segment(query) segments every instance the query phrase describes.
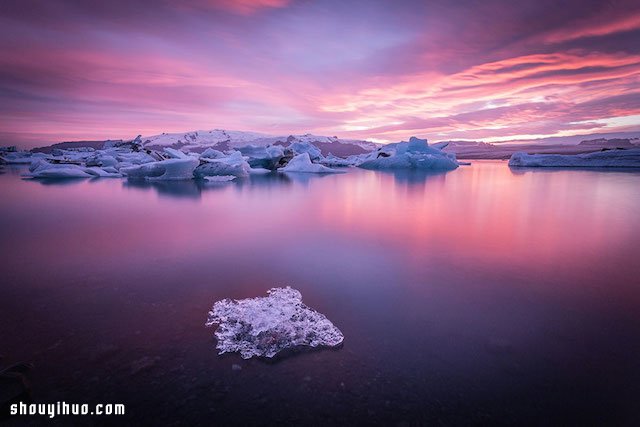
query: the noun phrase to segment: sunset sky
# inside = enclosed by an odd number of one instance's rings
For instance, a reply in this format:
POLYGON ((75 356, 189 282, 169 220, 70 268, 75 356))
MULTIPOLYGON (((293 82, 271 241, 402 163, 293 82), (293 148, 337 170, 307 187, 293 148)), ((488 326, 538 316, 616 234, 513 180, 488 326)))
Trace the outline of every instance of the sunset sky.
POLYGON ((640 1, 543 0, 423 1, 201 0, 1 0, 0 5, 0 144, 32 146, 64 140, 121 138, 191 130, 219 128, 258 131, 272 134, 307 133, 391 142, 417 135, 433 139, 480 139, 494 141, 547 136, 640 130, 640 1))

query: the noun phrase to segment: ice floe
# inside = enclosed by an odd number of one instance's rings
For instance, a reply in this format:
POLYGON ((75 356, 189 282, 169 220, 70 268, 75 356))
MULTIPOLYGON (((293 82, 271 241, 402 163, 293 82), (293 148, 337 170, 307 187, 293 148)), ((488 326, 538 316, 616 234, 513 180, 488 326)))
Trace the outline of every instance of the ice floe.
MULTIPOLYGON (((253 145, 248 145, 243 147, 239 147, 238 150, 242 155, 247 157, 249 165, 253 168, 258 168, 274 170, 278 167, 281 161, 286 155, 284 146, 267 146, 265 147, 253 145)), ((293 156, 289 155, 289 159, 293 156)))
POLYGON ((322 158, 317 162, 323 165, 329 167, 349 167, 354 166, 359 163, 357 156, 352 156, 349 158, 344 158, 336 156, 330 154, 322 158))
POLYGON ((251 167, 242 154, 238 151, 236 151, 225 157, 212 159, 204 158, 200 159, 206 161, 199 165, 194 172, 195 177, 202 178, 206 176, 227 175, 232 175, 238 177, 245 177, 249 175, 251 167))
POLYGON ((334 169, 324 166, 320 164, 312 163, 310 157, 309 153, 303 153, 296 156, 289 161, 287 165, 277 170, 284 172, 307 173, 318 173, 322 174, 331 173, 343 173, 344 171, 334 169))
POLYGON ((513 153, 508 163, 510 167, 583 167, 606 168, 640 168, 640 149, 615 149, 584 154, 569 155, 555 154, 529 154, 522 152, 513 153))
POLYGON ((52 163, 42 158, 32 162, 29 168, 29 172, 22 176, 33 178, 44 179, 57 179, 80 178, 115 177, 123 177, 114 167, 107 167, 101 168, 96 166, 92 167, 87 167, 75 164, 63 163, 52 163))
POLYGON ((427 140, 411 137, 408 142, 402 142, 385 146, 377 152, 371 153, 364 156, 365 160, 358 166, 367 169, 410 169, 433 170, 455 170, 459 165, 454 154, 442 152, 442 148, 446 145, 434 146, 429 146, 427 140))
POLYGON ((342 332, 322 314, 304 305, 300 292, 290 287, 274 288, 268 291, 268 296, 238 300, 224 299, 215 303, 208 315, 206 326, 219 325, 214 334, 218 341, 216 347, 220 353, 239 352, 242 358, 247 359, 255 356, 271 358, 283 350, 299 347, 335 347, 341 344, 344 339, 342 332))
POLYGON ((321 150, 312 143, 307 141, 299 141, 297 140, 289 144, 288 148, 292 150, 296 154, 301 154, 306 153, 311 160, 315 160, 320 159, 322 155, 321 150))
POLYGON ((190 158, 182 158, 178 159, 174 158, 161 161, 123 168, 119 170, 129 178, 141 178, 149 180, 180 180, 193 179, 194 171, 199 164, 198 159, 190 158))

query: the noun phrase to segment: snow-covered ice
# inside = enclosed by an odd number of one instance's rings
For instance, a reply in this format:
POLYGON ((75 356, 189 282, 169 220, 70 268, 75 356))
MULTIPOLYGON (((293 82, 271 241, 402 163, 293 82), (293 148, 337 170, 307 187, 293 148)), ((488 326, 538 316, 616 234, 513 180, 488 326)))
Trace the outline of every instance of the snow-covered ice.
POLYGON ((312 163, 310 157, 309 153, 303 153, 298 155, 291 159, 287 165, 277 170, 284 172, 307 173, 318 173, 322 174, 329 173, 344 173, 344 171, 329 168, 320 164, 312 163))
POLYGON ((408 142, 402 142, 385 146, 378 152, 367 154, 364 161, 358 166, 368 169, 414 169, 443 171, 456 169, 459 165, 454 154, 441 151, 447 145, 443 144, 439 144, 435 146, 429 146, 427 140, 411 137, 408 142), (373 154, 378 157, 372 158, 373 154))
POLYGON ((216 347, 220 353, 239 352, 242 358, 247 359, 256 356, 271 358, 283 350, 302 346, 311 347, 334 347, 343 343, 344 337, 340 330, 322 314, 304 305, 300 292, 290 287, 284 288, 272 288, 266 297, 259 297, 240 300, 224 299, 215 303, 208 315, 206 326, 219 325, 214 334, 218 341, 216 347))
POLYGON ((599 167, 610 168, 614 167, 621 168, 640 168, 640 149, 616 149, 611 150, 582 154, 572 155, 550 154, 528 154, 524 152, 518 152, 513 154, 508 163, 510 167, 599 167))

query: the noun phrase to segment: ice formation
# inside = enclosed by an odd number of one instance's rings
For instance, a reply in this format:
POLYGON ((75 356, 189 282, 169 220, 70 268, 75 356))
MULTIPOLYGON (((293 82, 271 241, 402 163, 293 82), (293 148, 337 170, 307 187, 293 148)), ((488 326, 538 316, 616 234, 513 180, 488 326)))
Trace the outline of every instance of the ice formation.
POLYGON ((325 157, 320 159, 319 162, 321 164, 328 167, 347 167, 354 166, 357 162, 356 160, 355 162, 356 156, 352 156, 351 158, 344 158, 338 157, 330 154, 325 157))
POLYGON ((583 154, 572 155, 550 154, 529 154, 522 152, 513 153, 508 163, 510 167, 599 167, 636 168, 640 167, 640 149, 617 149, 583 154))
POLYGON ((122 168, 119 170, 129 178, 143 178, 149 180, 180 180, 193 179, 194 171, 199 164, 198 159, 190 158, 178 159, 174 158, 157 162, 147 163, 141 165, 122 168))
POLYGON ((314 347, 334 347, 343 343, 344 337, 340 330, 335 326, 322 314, 304 305, 300 292, 290 287, 274 288, 268 291, 268 296, 237 300, 226 299, 216 302, 208 315, 206 326, 219 325, 214 334, 218 340, 217 347, 220 353, 239 352, 242 358, 247 359, 256 356, 271 358, 281 351, 301 346, 314 347))
POLYGON ((209 147, 204 150, 200 155, 201 158, 212 158, 210 159, 225 157, 224 153, 218 150, 212 149, 214 148, 209 147))
POLYGON ((277 170, 284 172, 309 173, 343 173, 343 171, 338 170, 329 168, 320 164, 316 164, 311 162, 310 155, 307 153, 303 153, 298 155, 291 159, 287 165, 277 170))
POLYGON ((10 164, 31 164, 32 162, 46 157, 45 153, 34 153, 19 151, 12 151, 10 152, 5 152, 0 155, 0 159, 2 159, 5 163, 10 164))
POLYGON ((171 158, 180 159, 190 158, 191 157, 179 150, 168 147, 165 147, 163 151, 164 151, 167 156, 171 158))
POLYGON ((411 137, 408 142, 402 142, 394 144, 390 144, 377 152, 365 155, 366 160, 359 164, 360 167, 368 169, 409 169, 432 170, 443 171, 456 169, 459 165, 454 154, 441 151, 447 145, 441 144, 434 146, 429 146, 427 140, 411 137), (374 154, 376 157, 372 158, 374 154))
POLYGON ((32 162, 29 168, 29 173, 25 174, 26 177, 44 179, 57 179, 80 178, 113 177, 123 177, 114 167, 107 167, 101 168, 96 166, 90 167, 85 167, 80 165, 63 163, 52 163, 42 158, 32 162))
POLYGON ((321 158, 322 154, 320 149, 310 142, 306 141, 295 141, 290 144, 288 148, 292 150, 296 154, 302 154, 307 153, 311 160, 316 160, 321 158))
POLYGON ((276 168, 282 158, 285 157, 285 149, 281 146, 270 146, 264 147, 253 145, 249 145, 238 148, 242 155, 248 157, 248 163, 253 168, 259 168, 273 170, 276 168))
POLYGON ((249 164, 239 151, 234 151, 233 153, 225 157, 212 159, 200 159, 206 161, 195 169, 194 174, 197 178, 202 178, 206 176, 225 175, 232 175, 238 177, 245 177, 249 175, 251 168, 249 164))
POLYGON ((69 146, 70 142, 42 148, 43 152, 32 152, 18 151, 16 147, 0 147, 0 163, 30 164, 32 168, 26 176, 40 179, 55 178, 125 177, 133 179, 169 180, 204 179, 208 177, 221 177, 209 181, 220 181, 229 176, 243 178, 257 174, 266 174, 276 170, 282 172, 324 174, 345 172, 341 168, 357 166, 373 169, 402 169, 449 170, 459 166, 454 155, 441 152, 446 143, 429 146, 426 140, 412 138, 407 142, 392 144, 370 151, 375 145, 364 141, 350 140, 341 140, 336 137, 320 137, 308 134, 283 138, 238 132, 216 131, 181 134, 165 134, 146 139, 139 136, 132 140, 106 141, 100 146, 69 146), (331 154, 323 155, 328 149, 339 149, 341 153, 352 151, 349 147, 356 148, 359 153, 345 157, 339 157, 331 154))

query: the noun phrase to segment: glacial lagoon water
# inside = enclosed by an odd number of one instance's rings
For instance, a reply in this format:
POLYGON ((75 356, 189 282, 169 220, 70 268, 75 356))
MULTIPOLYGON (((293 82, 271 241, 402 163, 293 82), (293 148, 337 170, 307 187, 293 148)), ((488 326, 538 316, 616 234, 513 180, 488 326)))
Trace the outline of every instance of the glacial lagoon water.
MULTIPOLYGON (((159 426, 181 421, 190 425, 213 425, 283 423, 412 425, 416 423, 469 424, 639 424, 640 413, 640 173, 623 171, 555 170, 510 170, 504 162, 476 161, 453 172, 433 175, 355 170, 333 176, 269 175, 225 184, 188 182, 138 183, 117 179, 41 182, 20 179, 22 169, 6 167, 0 178, 0 248, 2 255, 0 313, 0 365, 26 360, 35 364, 30 377, 35 402, 125 403, 129 424, 153 419, 159 426), (273 362, 217 354, 212 329, 203 327, 209 310, 217 299, 263 296, 269 288, 288 285, 300 290, 306 304, 327 316, 346 336, 340 349, 297 353, 273 362)), ((97 424, 123 423, 122 418, 95 418, 97 424)), ((9 425, 23 425, 25 418, 8 420, 9 425)))

